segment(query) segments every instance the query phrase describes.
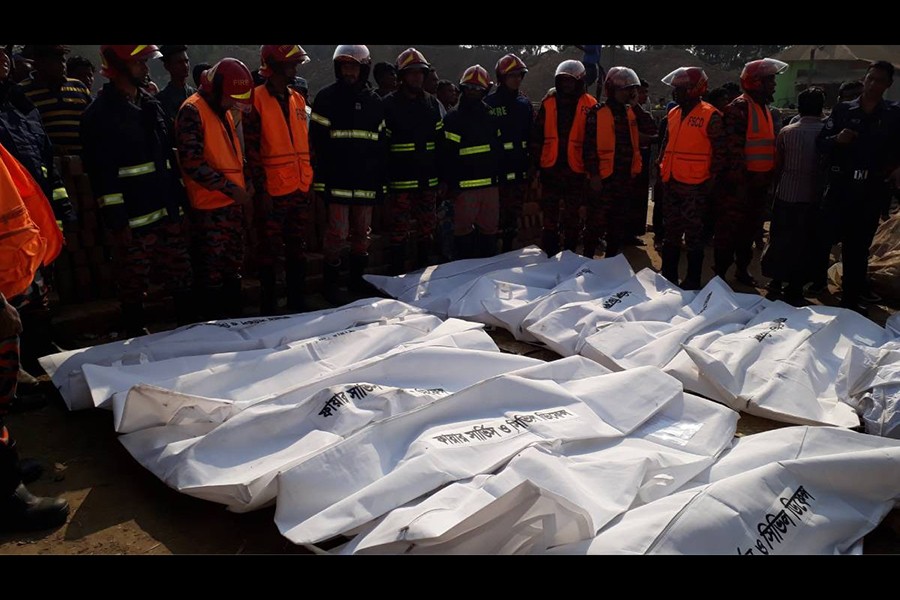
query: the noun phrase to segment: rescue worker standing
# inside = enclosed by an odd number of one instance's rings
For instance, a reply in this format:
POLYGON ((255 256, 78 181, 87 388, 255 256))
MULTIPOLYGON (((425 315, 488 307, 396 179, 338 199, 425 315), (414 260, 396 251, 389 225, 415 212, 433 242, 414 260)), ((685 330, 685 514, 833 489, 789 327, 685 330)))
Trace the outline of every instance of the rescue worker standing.
POLYGON ((504 149, 499 191, 500 217, 499 226, 503 253, 512 250, 530 181, 533 177, 531 159, 529 152, 529 138, 534 120, 534 110, 530 100, 519 89, 528 70, 524 62, 514 54, 507 54, 497 61, 495 68, 497 88, 486 97, 485 101, 491 108, 491 112, 498 120, 504 149))
POLYGON ((267 80, 254 90, 253 107, 243 122, 246 155, 255 192, 254 211, 258 226, 259 244, 260 315, 275 314, 277 303, 275 292, 277 258, 283 258, 288 312, 301 312, 305 310, 304 291, 307 266, 307 237, 311 223, 311 189, 313 174, 310 158, 306 104, 301 94, 291 88, 299 66, 309 61, 307 53, 298 45, 263 45, 261 51, 259 74, 267 80))
POLYGON ((383 136, 384 110, 382 99, 367 85, 372 56, 365 45, 338 45, 334 52, 333 59, 336 81, 319 92, 313 102, 310 135, 314 157, 317 189, 323 195, 327 208, 327 225, 323 242, 325 299, 334 304, 342 304, 338 289, 338 275, 343 247, 349 239, 350 246, 349 265, 350 275, 349 290, 356 294, 364 293, 365 283, 362 278, 369 261, 368 254, 373 208, 384 196, 386 150, 383 136))
POLYGON ((583 254, 589 258, 593 258, 599 238, 605 233, 606 246, 605 256, 610 257, 619 254, 626 231, 634 187, 634 178, 641 173, 642 167, 637 120, 630 103, 636 95, 640 80, 632 69, 625 67, 612 67, 608 70, 604 84, 606 99, 604 103, 596 105, 587 116, 584 153, 584 166, 590 178, 590 186, 583 254))
POLYGON ((59 526, 65 523, 69 510, 68 502, 61 498, 36 497, 24 485, 22 472, 15 441, 2 421, 16 394, 19 365, 18 336, 23 329, 15 306, 31 285, 38 267, 49 263, 61 247, 61 238, 55 224, 46 199, 22 166, 0 144, 0 211, 5 217, 0 223, 0 233, 4 259, 14 264, 3 264, 0 270, 0 531, 30 531, 59 526), (55 250, 50 249, 48 239, 55 232, 55 250), (32 207, 45 206, 32 218, 32 207), (30 196, 36 203, 29 202, 24 196, 30 196))
POLYGON ((708 76, 700 67, 680 67, 661 80, 673 88, 673 94, 678 105, 670 110, 667 116, 667 128, 664 135, 660 165, 660 176, 666 189, 662 206, 665 231, 662 252, 662 275, 685 290, 700 290, 705 247, 704 218, 708 210, 708 201, 717 176, 724 165, 726 151, 721 114, 713 105, 701 100, 708 87, 708 76), (687 275, 680 283, 678 275, 683 236, 687 247, 687 275))
MULTIPOLYGON (((12 66, 12 57, 0 45, 0 142, 22 165, 39 185, 43 193, 50 201, 58 227, 65 230, 69 236, 75 229, 76 215, 60 176, 54 165, 52 144, 43 126, 40 113, 26 96, 22 87, 12 82, 9 76, 12 66)), ((38 269, 28 293, 24 295, 26 302, 17 307, 25 332, 21 337, 21 356, 23 369, 30 371, 39 367, 37 358, 58 351, 52 344, 51 317, 49 306, 49 292, 42 269, 38 269)))
POLYGON ((101 73, 110 80, 84 114, 82 125, 85 164, 104 224, 112 239, 124 330, 129 337, 146 333, 143 302, 153 275, 173 293, 178 324, 193 322, 190 262, 183 222, 187 199, 175 166, 176 161, 165 122, 166 117, 158 101, 142 90, 149 78, 148 60, 160 56, 155 45, 101 45, 102 62, 101 73))
POLYGON ((580 231, 579 208, 587 188, 587 179, 583 156, 587 115, 597 103, 596 99, 584 90, 585 67, 579 60, 567 60, 560 63, 555 72, 555 87, 550 89, 543 99, 532 129, 531 140, 531 154, 534 171, 538 172, 542 188, 541 205, 543 216, 542 248, 549 257, 560 252, 560 236, 562 232, 564 248, 573 251, 577 248, 580 231))
POLYGON ((716 191, 716 199, 719 204, 716 209, 714 272, 723 279, 732 263, 736 263, 735 279, 742 284, 755 287, 757 283, 748 270, 753 254, 752 245, 759 228, 762 213, 768 200, 768 193, 774 176, 775 158, 775 129, 771 113, 767 106, 772 100, 776 86, 775 75, 785 70, 788 65, 775 59, 765 58, 747 63, 741 74, 741 87, 745 91, 725 108, 723 121, 727 144, 727 162, 720 192, 716 191))
MULTIPOLYGON (((857 99, 837 104, 818 135, 817 146, 826 158, 829 172, 823 202, 823 209, 828 227, 818 252, 822 253, 821 263, 825 263, 832 242, 841 241, 843 269, 841 306, 867 314, 870 301, 865 298, 869 251, 881 214, 888 214, 891 186, 895 189, 900 186, 900 107, 882 97, 893 81, 894 67, 890 62, 878 61, 869 66, 863 82, 863 92, 857 99)), ((827 264, 819 264, 820 272, 827 268, 827 264)))
POLYGON ((422 53, 413 48, 409 48, 398 55, 396 66, 400 83, 398 89, 384 98, 385 132, 388 142, 388 215, 390 275, 405 273, 405 246, 411 231, 411 220, 416 219, 418 236, 416 268, 429 265, 436 227, 436 202, 438 194, 438 179, 436 155, 436 144, 438 137, 443 135, 443 124, 437 99, 423 89, 423 83, 431 67, 422 53))
POLYGON ((458 105, 444 117, 444 136, 439 142, 439 168, 441 176, 453 198, 453 214, 454 256, 458 259, 491 257, 497 253, 497 230, 499 218, 499 192, 497 184, 504 152, 498 120, 483 99, 492 85, 487 71, 478 64, 467 68, 459 82, 462 93, 458 105))
POLYGON ((248 190, 244 171, 245 165, 231 110, 249 111, 252 104, 253 80, 249 70, 241 61, 226 57, 202 74, 200 90, 186 99, 176 116, 176 146, 190 204, 192 256, 200 317, 204 319, 218 319, 242 316, 241 275, 244 255, 243 238, 244 208, 252 199, 252 190, 248 190))

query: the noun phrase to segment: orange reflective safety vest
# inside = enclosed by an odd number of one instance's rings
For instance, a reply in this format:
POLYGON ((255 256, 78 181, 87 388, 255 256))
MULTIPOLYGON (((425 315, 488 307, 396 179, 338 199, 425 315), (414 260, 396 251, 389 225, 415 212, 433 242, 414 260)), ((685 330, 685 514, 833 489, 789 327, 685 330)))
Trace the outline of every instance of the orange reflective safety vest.
MULTIPOLYGON (((185 100, 184 104, 190 104, 198 109, 203 129, 204 143, 203 155, 207 163, 215 170, 223 174, 225 178, 246 190, 243 168, 243 153, 237 136, 234 122, 230 111, 224 111, 230 128, 230 135, 219 117, 198 92, 185 100)), ((232 198, 218 190, 210 190, 183 173, 187 193, 192 207, 201 210, 210 210, 230 205, 234 202, 232 198)))
MULTIPOLYGON (((576 173, 585 173, 582 151, 584 142, 586 118, 591 108, 597 104, 596 98, 586 93, 579 98, 576 108, 574 121, 568 137, 567 158, 569 167, 576 173)), ((545 99, 543 104, 545 112, 544 131, 544 138, 540 164, 541 168, 549 168, 556 164, 558 156, 559 137, 557 129, 557 97, 553 95, 545 99)))
POLYGON ((708 135, 708 127, 711 117, 720 111, 710 104, 701 100, 688 114, 686 118, 682 118, 682 107, 676 106, 668 113, 667 144, 664 150, 660 169, 663 182, 667 182, 672 178, 681 183, 694 185, 703 183, 711 177, 710 168, 712 157, 712 144, 708 135))
POLYGON ((299 190, 305 192, 309 190, 313 179, 313 171, 310 161, 310 156, 305 102, 299 93, 289 88, 289 102, 288 121, 286 121, 280 104, 270 93, 264 83, 255 89, 253 102, 256 110, 261 118, 262 131, 260 153, 266 176, 266 191, 272 196, 284 196, 299 190))
POLYGON ((38 185, 22 166, 4 147, 0 144, 0 291, 8 299, 25 292, 32 283, 36 271, 42 263, 49 264, 61 250, 62 238, 48 201, 38 185), (55 230, 55 249, 51 249, 48 240, 55 230), (40 205, 41 199, 49 212, 49 223, 40 205), (32 217, 29 206, 34 206, 38 223, 32 217), (56 252, 52 256, 50 250, 56 252))
MULTIPOLYGON (((616 139, 614 115, 608 105, 604 104, 596 111, 597 125, 596 130, 599 165, 601 179, 605 179, 613 174, 615 153, 616 139)), ((642 171, 642 160, 639 145, 639 133, 636 118, 631 106, 626 105, 626 111, 632 147, 631 177, 637 176, 642 171)))
POLYGON ((759 172, 767 172, 773 170, 775 165, 775 139, 774 124, 770 112, 767 107, 761 106, 745 93, 741 97, 745 99, 748 106, 748 123, 746 132, 745 151, 746 164, 748 171, 759 172))

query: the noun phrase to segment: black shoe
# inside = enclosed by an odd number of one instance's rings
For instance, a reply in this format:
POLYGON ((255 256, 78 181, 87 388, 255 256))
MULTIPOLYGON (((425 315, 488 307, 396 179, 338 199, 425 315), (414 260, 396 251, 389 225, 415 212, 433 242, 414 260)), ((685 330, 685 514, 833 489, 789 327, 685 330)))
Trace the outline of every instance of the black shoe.
POLYGON ((828 291, 827 284, 823 283, 811 283, 806 287, 805 292, 806 294, 812 296, 818 296, 828 291))
POLYGON ((875 304, 882 301, 883 299, 882 297, 870 290, 866 290, 859 294, 859 300, 864 303, 869 304, 875 304))
POLYGON ((745 285, 752 287, 757 287, 758 283, 755 279, 747 270, 743 269, 738 269, 735 275, 735 280, 745 285))
POLYGON ((48 403, 48 399, 45 394, 36 392, 36 393, 23 394, 14 396, 11 400, 8 406, 9 413, 21 413, 44 408, 48 403))
POLYGON ((30 458, 19 459, 17 466, 22 483, 27 484, 31 483, 39 479, 44 474, 44 468, 38 460, 30 458))
POLYGON ((12 494, 0 503, 0 530, 7 531, 35 531, 58 527, 65 523, 69 512, 69 506, 67 501, 61 498, 39 497, 28 491, 24 484, 20 484, 12 494))

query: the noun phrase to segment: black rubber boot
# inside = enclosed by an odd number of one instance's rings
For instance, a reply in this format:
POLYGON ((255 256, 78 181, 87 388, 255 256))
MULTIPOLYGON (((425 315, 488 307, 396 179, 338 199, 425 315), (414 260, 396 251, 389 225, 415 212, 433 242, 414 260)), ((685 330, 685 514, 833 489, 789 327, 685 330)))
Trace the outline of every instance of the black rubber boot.
POLYGON ((178 326, 188 325, 197 322, 198 318, 196 295, 192 289, 183 289, 173 291, 173 302, 176 322, 178 326))
POLYGON ((674 285, 678 285, 679 279, 678 275, 681 250, 679 246, 664 246, 661 253, 662 262, 661 275, 674 285))
POLYGON ((507 231, 502 234, 501 239, 501 252, 504 253, 509 252, 513 250, 513 243, 518 233, 514 231, 507 231))
POLYGON ((377 297, 385 297, 380 291, 363 278, 369 263, 369 255, 355 255, 351 254, 349 258, 349 274, 348 289, 351 294, 360 298, 377 297))
POLYGON ((243 317, 243 305, 242 278, 236 277, 237 278, 226 279, 222 287, 223 297, 223 310, 225 318, 234 319, 243 317))
POLYGON ((701 289, 702 271, 702 267, 704 259, 704 248, 699 248, 701 249, 688 251, 687 258, 687 273, 685 279, 681 282, 680 287, 684 290, 697 290, 701 289))
POLYGON ((482 258, 492 257, 497 255, 497 234, 487 234, 477 233, 477 257, 482 258))
POLYGON ((129 338, 150 334, 146 327, 146 316, 143 303, 139 302, 137 303, 123 303, 121 306, 121 326, 124 337, 129 338))
POLYGON ((463 235, 454 235, 454 255, 458 260, 475 258, 477 251, 477 241, 475 232, 471 232, 463 235))
POLYGON ((395 276, 406 273, 405 260, 405 248, 403 244, 393 244, 388 247, 389 268, 388 275, 395 276))
POLYGON ((728 270, 731 266, 733 262, 733 252, 719 248, 715 248, 714 253, 714 263, 713 268, 716 275, 724 280, 728 270))
POLYGON ((341 263, 340 261, 335 264, 330 264, 326 261, 323 265, 323 296, 329 303, 335 306, 340 306, 346 303, 344 298, 340 292, 339 287, 339 271, 341 263))
POLYGON ((20 317, 22 324, 22 332, 20 336, 20 363, 23 369, 31 373, 42 373, 38 360, 40 357, 55 353, 60 350, 52 342, 52 316, 50 310, 46 308, 33 308, 29 306, 20 311, 20 317))
POLYGON ((559 253, 559 237, 558 233, 549 231, 543 231, 542 235, 541 248, 549 258, 559 253))
POLYGON ((24 484, 19 484, 13 493, 0 502, 0 530, 7 531, 36 531, 57 527, 65 524, 69 511, 69 506, 67 500, 60 498, 38 497, 28 491, 24 484))
POLYGON ((271 316, 276 314, 277 309, 276 284, 276 275, 274 266, 265 266, 259 268, 260 296, 260 316, 271 316))
POLYGON ((305 299, 307 264, 305 260, 301 260, 293 262, 288 262, 285 267, 286 289, 287 302, 286 306, 288 313, 302 313, 308 310, 305 299))
POLYGON ((416 270, 421 269, 432 265, 431 252, 434 243, 431 238, 423 238, 418 240, 416 251, 416 270))

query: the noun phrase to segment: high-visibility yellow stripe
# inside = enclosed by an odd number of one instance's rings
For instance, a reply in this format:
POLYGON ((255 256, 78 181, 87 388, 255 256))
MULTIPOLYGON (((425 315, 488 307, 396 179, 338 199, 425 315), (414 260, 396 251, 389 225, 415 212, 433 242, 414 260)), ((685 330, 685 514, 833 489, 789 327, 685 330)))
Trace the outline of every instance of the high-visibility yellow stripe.
POLYGON ((313 111, 310 115, 311 120, 323 126, 328 127, 332 126, 330 120, 325 117, 320 115, 313 111))
POLYGON ((461 136, 457 134, 447 131, 445 131, 445 138, 455 142, 460 143, 461 141, 461 136))
POLYGON ((435 126, 435 130, 438 130, 443 129, 444 126, 443 121, 438 121, 436 125, 435 126))
POLYGON ((48 170, 46 166, 41 165, 41 170, 42 174, 44 177, 48 177, 48 170))
POLYGON ((252 90, 248 90, 247 92, 239 94, 231 94, 231 97, 238 100, 245 100, 250 98, 252 94, 252 90))
POLYGON ((26 96, 29 97, 43 93, 48 93, 49 91, 48 89, 44 88, 41 88, 32 90, 24 92, 26 96))
POLYGON ((493 182, 491 178, 483 178, 485 179, 466 180, 460 181, 459 184, 460 188, 465 188, 482 187, 491 185, 493 182))
POLYGON ((99 206, 104 207, 114 205, 124 204, 124 199, 123 194, 118 193, 101 196, 97 201, 99 206))
POLYGON ((513 142, 505 142, 503 145, 504 149, 506 150, 510 150, 514 149, 514 145, 513 142))
POLYGON ((507 173, 506 175, 506 179, 509 180, 514 180, 516 177, 516 173, 514 172, 510 173, 507 173))
POLYGON ((478 146, 474 146, 462 148, 458 151, 460 156, 464 156, 473 154, 477 154, 490 152, 491 148, 490 145, 480 145, 478 146))
POLYGON ((428 180, 428 186, 430 187, 434 187, 438 185, 438 178, 433 178, 428 180))
POLYGON ((168 158, 166 161, 166 168, 171 171, 172 167, 171 163, 169 159, 168 158))
POLYGON ((314 191, 320 191, 320 192, 325 190, 325 184, 323 183, 314 183, 313 186, 314 191))
POLYGON ((166 209, 160 209, 146 215, 129 219, 129 223, 130 227, 135 228, 148 225, 158 221, 166 216, 166 209))
POLYGON ((330 194, 335 197, 344 198, 353 198, 374 199, 376 195, 375 191, 363 190, 353 190, 335 189, 331 189, 330 194))
POLYGON ((411 181, 403 181, 389 182, 389 187, 392 189, 414 189, 418 187, 418 180, 411 181))
POLYGON ((179 216, 184 216, 185 212, 183 207, 179 206, 179 208, 178 212, 179 216))
POLYGON ((56 103, 56 99, 47 99, 49 100, 34 101, 33 103, 35 107, 38 107, 52 104, 56 103))
POLYGON ((153 162, 143 163, 143 164, 126 167, 120 167, 118 170, 118 177, 128 177, 137 176, 150 173, 155 172, 156 168, 153 162))
POLYGON ((364 130, 332 130, 330 133, 330 137, 335 138, 341 138, 364 139, 375 141, 379 139, 378 133, 364 130))
POLYGON ((63 187, 59 188, 52 189, 52 199, 53 201, 64 199, 68 199, 68 195, 66 189, 63 187))
POLYGON ((56 220, 56 223, 57 225, 61 232, 63 229, 63 222, 60 220, 56 220))
POLYGON ((415 143, 402 143, 400 144, 391 144, 389 148, 391 152, 398 152, 415 151, 415 143))
POLYGON ((523 148, 527 148, 528 146, 528 142, 526 141, 521 141, 521 147, 523 148))
POLYGON ((435 150, 436 146, 435 142, 427 142, 426 145, 426 150, 435 150))
POLYGON ((147 45, 137 45, 133 51, 131 52, 131 56, 135 56, 147 47, 147 45))
POLYGON ((87 104, 88 102, 86 99, 82 98, 76 98, 66 97, 62 99, 62 101, 68 103, 87 104))

